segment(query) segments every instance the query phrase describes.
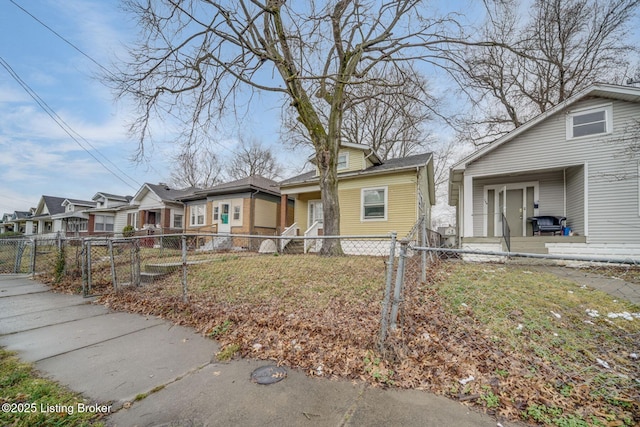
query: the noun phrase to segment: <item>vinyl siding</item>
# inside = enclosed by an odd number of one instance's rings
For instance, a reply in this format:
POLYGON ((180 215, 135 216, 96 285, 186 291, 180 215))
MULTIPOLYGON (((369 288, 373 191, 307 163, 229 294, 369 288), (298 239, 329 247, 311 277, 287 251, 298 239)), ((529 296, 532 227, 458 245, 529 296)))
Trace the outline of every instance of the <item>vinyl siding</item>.
MULTIPOLYGON (((624 152, 625 144, 619 140, 624 129, 640 117, 640 104, 621 101, 593 98, 576 103, 567 111, 557 113, 485 156, 469 164, 465 173, 474 176, 503 175, 535 170, 568 169, 577 165, 587 165, 588 181, 588 235, 590 243, 620 243, 640 240, 640 218, 638 214, 638 191, 637 162, 629 158, 624 152), (613 114, 613 134, 566 140, 566 113, 572 111, 611 103, 613 114)), ((556 207, 549 213, 544 208, 550 204, 564 206, 563 194, 553 191, 543 193, 541 180, 540 214, 561 214, 556 207)), ((572 194, 580 190, 576 176, 571 177, 571 198, 567 197, 567 211, 577 210, 581 201, 572 194)), ((481 200, 475 192, 478 186, 474 185, 474 235, 482 228, 478 228, 477 214, 482 212, 481 200)), ((577 222, 577 228, 586 226, 577 222)))
POLYGON ((390 175, 375 176, 351 180, 347 180, 339 182, 339 197, 341 213, 341 234, 350 235, 375 235, 386 234, 392 231, 397 231, 399 237, 403 237, 411 230, 417 219, 417 181, 416 174, 413 170, 406 173, 397 173, 390 175), (363 221, 361 218, 362 188, 378 188, 387 187, 387 220, 369 220, 363 221))
POLYGON ((567 192, 567 220, 566 225, 571 228, 573 232, 584 236, 584 215, 582 214, 584 211, 584 166, 570 168, 566 170, 567 192))

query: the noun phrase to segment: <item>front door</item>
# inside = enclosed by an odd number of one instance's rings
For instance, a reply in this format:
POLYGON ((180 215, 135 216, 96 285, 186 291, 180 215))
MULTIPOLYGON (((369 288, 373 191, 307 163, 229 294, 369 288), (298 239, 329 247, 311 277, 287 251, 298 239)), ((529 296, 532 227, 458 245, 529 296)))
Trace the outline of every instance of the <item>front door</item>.
POLYGON ((506 195, 506 217, 510 228, 511 236, 523 236, 523 189, 515 189, 513 190, 507 190, 506 195))
POLYGON ((503 235, 502 215, 498 215, 502 213, 506 219, 511 236, 523 236, 524 224, 524 203, 523 189, 507 189, 504 187, 499 191, 498 198, 498 214, 497 223, 496 235, 503 235))
POLYGON ((218 232, 223 233, 230 233, 230 204, 226 203, 220 203, 219 207, 220 215, 218 230, 218 232))
POLYGON ((317 200, 308 202, 309 210, 307 229, 311 227, 316 221, 319 223, 319 228, 322 228, 323 220, 323 211, 322 202, 317 200))

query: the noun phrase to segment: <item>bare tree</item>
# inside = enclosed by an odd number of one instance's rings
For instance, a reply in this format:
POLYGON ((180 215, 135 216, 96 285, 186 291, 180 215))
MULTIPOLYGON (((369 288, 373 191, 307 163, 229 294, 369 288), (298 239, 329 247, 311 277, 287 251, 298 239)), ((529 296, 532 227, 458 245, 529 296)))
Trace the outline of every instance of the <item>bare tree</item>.
POLYGON ((628 32, 640 4, 640 0, 614 0, 605 2, 596 0, 533 0, 529 20, 516 15, 520 3, 515 0, 496 1, 486 1, 488 17, 480 36, 495 43, 468 46, 462 51, 449 51, 450 57, 456 65, 453 75, 473 102, 473 114, 463 120, 464 137, 476 143, 490 142, 538 114, 542 113, 595 82, 625 82, 631 59, 638 51, 627 39, 628 32))
POLYGON ((171 172, 170 181, 175 187, 196 187, 205 188, 213 186, 220 183, 220 179, 221 165, 216 155, 212 151, 211 147, 205 146, 196 147, 192 146, 184 150, 179 154, 174 157, 173 168, 171 172))
MULTIPOLYGON (((131 58, 126 68, 114 82, 122 95, 132 95, 139 108, 138 117, 130 129, 140 135, 140 144, 144 144, 149 132, 150 118, 158 114, 188 115, 182 119, 194 133, 209 127, 229 110, 245 105, 240 99, 241 89, 270 91, 281 95, 296 112, 298 119, 306 129, 314 148, 324 213, 324 227, 326 235, 340 235, 340 215, 337 187, 337 160, 347 94, 353 86, 375 81, 385 85, 385 80, 369 78, 373 69, 384 71, 419 59, 433 63, 443 56, 442 51, 458 29, 451 17, 431 18, 423 13, 424 3, 418 0, 402 0, 390 2, 363 2, 352 0, 335 0, 324 2, 287 2, 280 0, 242 0, 223 2, 199 0, 128 0, 126 5, 137 17, 143 35, 137 46, 131 48, 131 58), (320 115, 319 108, 324 108, 328 114, 320 115)), ((327 238, 320 253, 341 253, 339 242, 327 238)))
POLYGON ((227 175, 233 179, 240 179, 255 175, 259 175, 271 179, 281 178, 282 167, 278 162, 274 154, 272 149, 263 147, 261 143, 256 139, 252 139, 248 141, 243 139, 234 156, 227 164, 225 168, 227 175))
MULTIPOLYGON (((346 96, 342 129, 342 141, 368 145, 384 160, 391 158, 403 157, 426 150, 430 140, 425 125, 439 115, 439 102, 429 93, 425 77, 411 67, 404 66, 385 71, 390 75, 384 76, 376 76, 380 71, 376 69, 371 70, 371 80, 352 86, 346 96)), ((308 143, 309 139, 307 131, 296 118, 289 114, 284 119, 285 140, 294 146, 308 143)), ((324 115, 325 111, 319 108, 319 113, 324 115)))

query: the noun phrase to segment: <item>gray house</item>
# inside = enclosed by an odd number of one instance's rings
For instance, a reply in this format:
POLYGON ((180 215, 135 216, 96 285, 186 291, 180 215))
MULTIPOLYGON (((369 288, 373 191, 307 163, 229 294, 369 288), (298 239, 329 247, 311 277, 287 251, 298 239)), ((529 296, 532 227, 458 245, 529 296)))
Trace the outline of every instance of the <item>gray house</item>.
POLYGON ((449 204, 456 207, 459 243, 463 248, 503 250, 509 233, 512 251, 584 255, 611 255, 621 257, 640 257, 640 160, 637 149, 640 143, 640 88, 599 84, 589 87, 499 139, 461 160, 450 169, 449 186, 449 204), (542 216, 563 217, 561 233, 534 233, 535 218, 542 216))

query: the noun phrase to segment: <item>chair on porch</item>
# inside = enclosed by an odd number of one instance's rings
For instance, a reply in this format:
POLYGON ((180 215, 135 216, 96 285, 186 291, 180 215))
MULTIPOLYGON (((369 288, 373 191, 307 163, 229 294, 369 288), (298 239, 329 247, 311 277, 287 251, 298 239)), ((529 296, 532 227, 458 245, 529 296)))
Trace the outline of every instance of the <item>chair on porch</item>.
POLYGON ((532 222, 533 229, 533 233, 539 235, 543 232, 551 232, 554 236, 558 232, 562 235, 564 224, 565 219, 566 221, 566 217, 560 216, 535 216, 527 218, 527 219, 532 222))

